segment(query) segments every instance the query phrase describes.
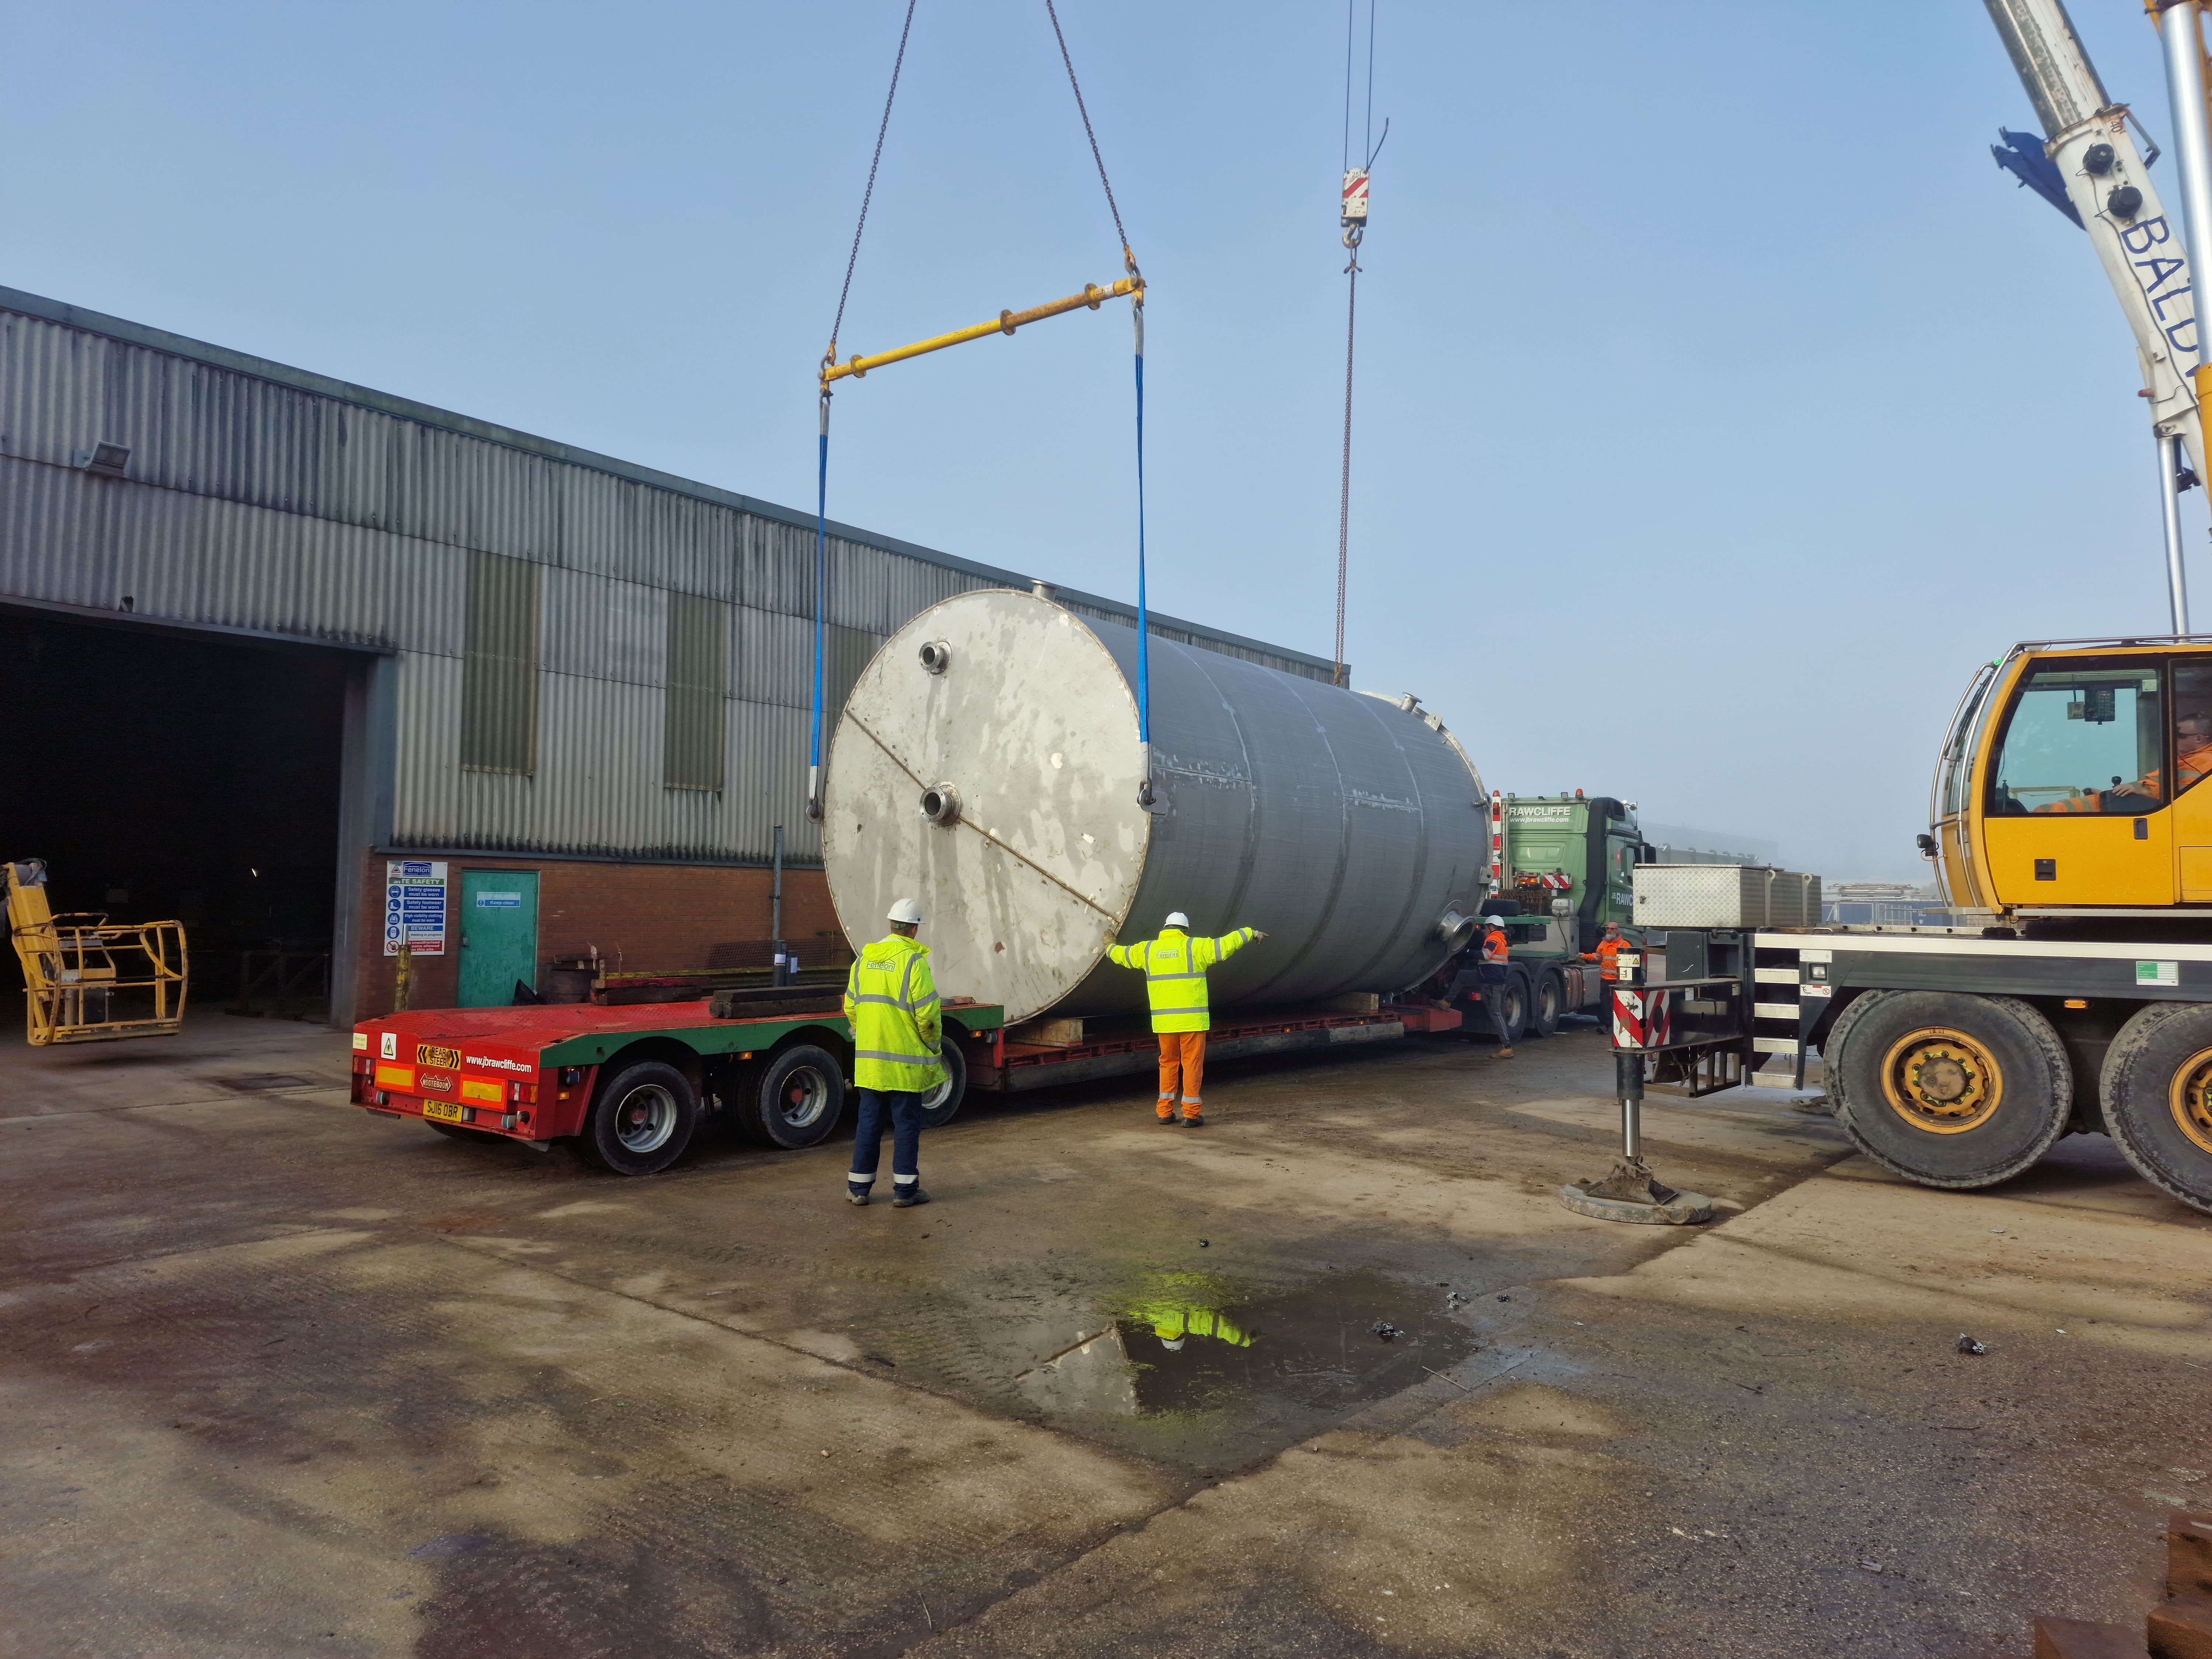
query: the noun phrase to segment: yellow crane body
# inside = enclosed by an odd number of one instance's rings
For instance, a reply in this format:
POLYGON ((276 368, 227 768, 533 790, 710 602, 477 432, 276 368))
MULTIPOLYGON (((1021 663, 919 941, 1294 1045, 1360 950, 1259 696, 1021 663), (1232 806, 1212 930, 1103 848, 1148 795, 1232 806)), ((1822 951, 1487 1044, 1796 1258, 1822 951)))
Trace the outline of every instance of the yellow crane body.
POLYGON ((1950 904, 2008 915, 2021 912, 2185 913, 2199 906, 2212 923, 2212 641, 2172 638, 2021 644, 1979 673, 1960 705, 1939 761, 1930 810, 1932 850, 1950 904))
POLYGON ((183 927, 178 921, 116 924, 100 914, 51 912, 42 860, 22 860, 4 866, 9 933, 24 975, 28 1042, 33 1046, 175 1034, 180 1028, 185 1002, 188 964, 183 927))

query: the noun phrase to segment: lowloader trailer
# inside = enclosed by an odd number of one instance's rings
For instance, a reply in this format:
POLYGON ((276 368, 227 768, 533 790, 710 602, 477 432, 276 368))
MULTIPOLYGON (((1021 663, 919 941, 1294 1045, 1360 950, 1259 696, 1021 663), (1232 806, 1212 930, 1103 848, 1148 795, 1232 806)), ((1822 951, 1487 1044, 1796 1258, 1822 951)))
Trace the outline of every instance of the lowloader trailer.
MULTIPOLYGON (((770 988, 722 993, 702 1001, 633 1006, 542 1005, 490 1009, 407 1011, 362 1022, 353 1030, 352 1101, 372 1113, 419 1120, 451 1138, 483 1142, 516 1141, 542 1152, 560 1142, 593 1164, 623 1175, 655 1174, 683 1156, 703 1121, 720 1117, 756 1145, 799 1150, 829 1139, 843 1116, 853 1042, 836 988, 770 988)), ((1004 1093, 1150 1072, 1157 1064, 1158 1042, 1140 1021, 1112 1022, 1066 1045, 1009 1041, 1002 1007, 955 999, 943 1004, 946 1081, 924 1102, 925 1127, 950 1122, 972 1090, 1004 1093)), ((1215 1022, 1208 1060, 1373 1043, 1457 1025, 1458 1015, 1425 1006, 1380 1004, 1366 1012, 1317 1007, 1237 1010, 1215 1022)))

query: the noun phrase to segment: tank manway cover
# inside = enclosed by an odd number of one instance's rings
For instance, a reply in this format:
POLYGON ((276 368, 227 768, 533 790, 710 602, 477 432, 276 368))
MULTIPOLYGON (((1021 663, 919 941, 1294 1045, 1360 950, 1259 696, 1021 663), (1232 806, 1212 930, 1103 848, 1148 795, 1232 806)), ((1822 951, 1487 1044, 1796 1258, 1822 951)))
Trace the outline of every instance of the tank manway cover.
POLYGON ((994 588, 963 594, 922 612, 884 645, 854 685, 832 739, 824 793, 824 867, 842 925, 855 947, 883 935, 893 899, 917 898, 940 990, 1004 1006, 1010 1021, 1045 1012, 1097 1015, 1142 1008, 1142 977, 1102 961, 1109 942, 1152 936, 1170 910, 1186 910, 1200 934, 1249 924, 1272 936, 1213 971, 1212 1005, 1402 988, 1432 972, 1450 951, 1443 921, 1473 910, 1486 854, 1482 786, 1455 740, 1421 711, 1154 636, 1152 642, 1154 808, 1139 805, 1133 629, 1082 617, 1036 594, 994 588))

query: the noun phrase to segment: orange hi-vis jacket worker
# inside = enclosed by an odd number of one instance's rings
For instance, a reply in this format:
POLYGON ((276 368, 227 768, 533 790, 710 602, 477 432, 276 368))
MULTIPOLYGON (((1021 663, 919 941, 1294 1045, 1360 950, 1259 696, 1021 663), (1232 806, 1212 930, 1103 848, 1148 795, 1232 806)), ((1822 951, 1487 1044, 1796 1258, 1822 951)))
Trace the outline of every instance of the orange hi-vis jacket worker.
POLYGON ((1601 981, 1607 986, 1616 983, 1618 979, 1617 955, 1624 949, 1635 949, 1631 942, 1622 938, 1619 923, 1605 924, 1603 934, 1595 951, 1580 953, 1580 960, 1597 962, 1601 981))
MULTIPOLYGON (((2089 814, 2154 811, 2166 803, 2162 769, 2154 769, 2137 781, 2116 785, 2108 791, 2084 790, 2074 795, 2033 809, 2037 814, 2089 814)), ((2191 712, 2176 720, 2176 793, 2185 793, 2212 771, 2212 714, 2191 712)))
POLYGON ((1481 1000, 1489 1012, 1499 1046, 1492 1052, 1492 1059, 1513 1058, 1510 1032, 1504 1016, 1504 988, 1510 980, 1510 941, 1499 915, 1485 916, 1480 956, 1482 988, 1481 1000))

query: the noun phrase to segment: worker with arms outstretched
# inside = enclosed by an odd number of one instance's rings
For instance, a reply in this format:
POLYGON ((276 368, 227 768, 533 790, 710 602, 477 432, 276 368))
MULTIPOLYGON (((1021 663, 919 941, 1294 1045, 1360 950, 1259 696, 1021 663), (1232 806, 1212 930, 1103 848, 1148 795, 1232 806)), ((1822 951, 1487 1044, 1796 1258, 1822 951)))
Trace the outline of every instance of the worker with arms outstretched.
POLYGON ((926 947, 915 938, 924 917, 917 901, 901 897, 890 908, 890 935, 862 948, 850 970, 842 1008, 854 1039, 854 1080, 859 1098, 854 1157, 848 1177, 848 1200, 857 1206, 868 1204, 878 1164, 884 1120, 888 1114, 893 1128, 893 1207, 909 1207, 930 1201, 919 1182, 918 1152, 923 1102, 945 1079, 940 1054, 941 1011, 926 947))
POLYGON ((1200 1091, 1206 1042, 1210 1020, 1206 973, 1213 966, 1266 933, 1247 927, 1219 938, 1191 938, 1188 916, 1179 911, 1170 914, 1158 938, 1128 945, 1111 945, 1107 955, 1115 964, 1145 973, 1152 1025, 1160 1046, 1158 1118, 1162 1124, 1195 1127, 1204 1124, 1200 1091))
POLYGON ((1624 937, 1620 925, 1616 921, 1607 921, 1603 927, 1601 937, 1595 951, 1580 953, 1580 960, 1597 963, 1603 987, 1609 991, 1616 986, 1618 979, 1618 955, 1624 949, 1633 951, 1638 947, 1624 937))

